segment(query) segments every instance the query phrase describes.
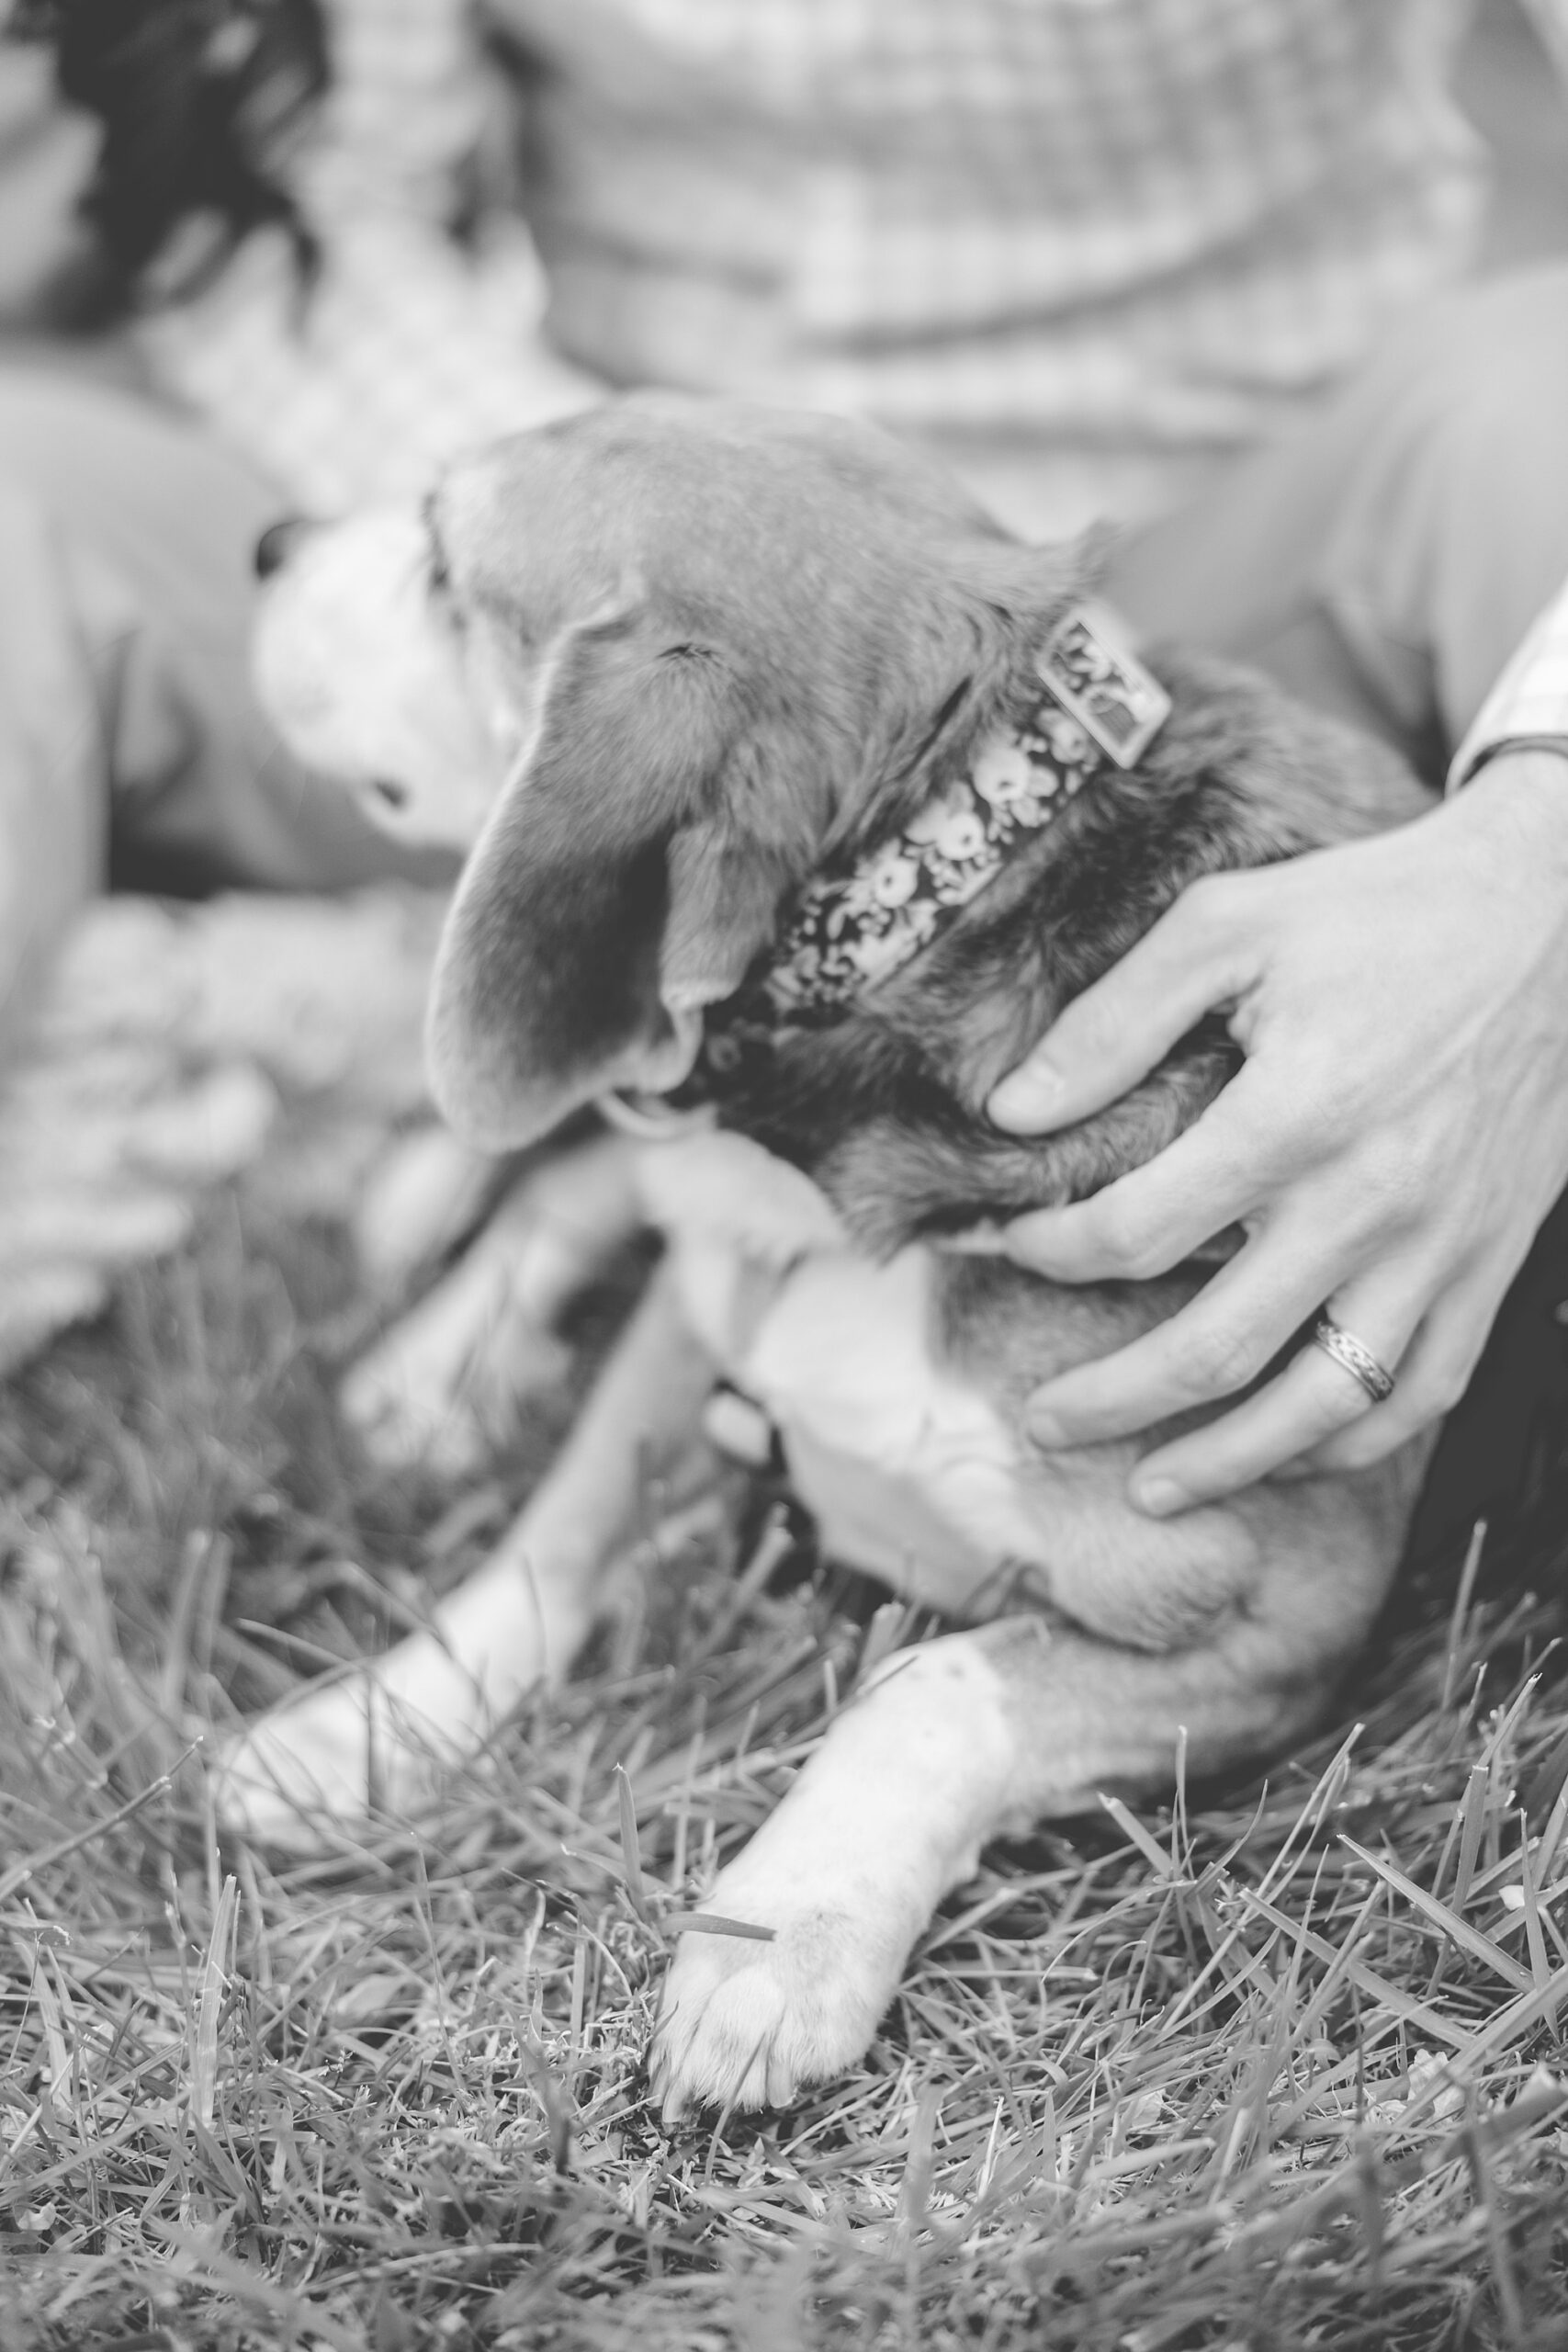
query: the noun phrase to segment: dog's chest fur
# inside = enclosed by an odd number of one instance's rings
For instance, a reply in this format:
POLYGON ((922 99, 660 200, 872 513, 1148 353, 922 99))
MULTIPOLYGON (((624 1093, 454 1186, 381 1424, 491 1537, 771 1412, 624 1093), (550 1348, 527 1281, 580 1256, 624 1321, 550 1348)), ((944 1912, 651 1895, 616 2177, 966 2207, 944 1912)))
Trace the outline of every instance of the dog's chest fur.
POLYGON ((986 1580, 1034 1548, 1023 1498, 1021 1445, 998 1401, 942 1363, 937 1342, 943 1268, 931 1250, 913 1244, 881 1263, 852 1249, 825 1195, 810 1180, 744 1136, 710 1131, 647 1148, 643 1195, 667 1238, 693 1327, 733 1383, 762 1406, 781 1435, 795 1481, 833 1555, 945 1611, 968 1612, 986 1580))
POLYGON ((853 1247, 822 1189, 786 1162, 735 1133, 704 1131, 647 1147, 640 1179, 646 1206, 666 1236, 693 1328, 732 1382, 764 1408, 781 1436, 795 1485, 817 1520, 829 1555, 950 1614, 976 1617, 1029 1600, 1060 1603, 1063 1569, 1104 1543, 1125 1468, 1124 1448, 1045 1459, 1024 1436, 1021 1407, 1031 1385, 1170 1313, 1192 1282, 1141 1285, 1137 1291, 1067 1293, 997 1261, 959 1260, 916 1242, 878 1261, 853 1247))

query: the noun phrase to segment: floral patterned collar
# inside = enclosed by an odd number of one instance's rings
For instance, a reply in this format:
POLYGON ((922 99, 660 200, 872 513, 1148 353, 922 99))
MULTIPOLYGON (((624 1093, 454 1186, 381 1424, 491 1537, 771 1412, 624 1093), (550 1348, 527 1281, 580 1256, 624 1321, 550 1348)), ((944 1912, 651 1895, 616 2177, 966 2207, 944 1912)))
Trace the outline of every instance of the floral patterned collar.
POLYGON ((1123 770, 1134 766, 1164 723, 1171 706, 1164 688, 1122 643, 1113 619, 1096 607, 1077 605, 1059 624, 1035 660, 1043 693, 1023 720, 996 730, 982 742, 966 775, 957 776, 892 840, 868 853, 847 873, 817 876, 800 896, 766 967, 743 991, 745 1016, 770 1010, 774 1023, 829 1020, 911 961, 1001 872, 1015 849, 1051 822, 1062 808, 1111 762, 1123 770))

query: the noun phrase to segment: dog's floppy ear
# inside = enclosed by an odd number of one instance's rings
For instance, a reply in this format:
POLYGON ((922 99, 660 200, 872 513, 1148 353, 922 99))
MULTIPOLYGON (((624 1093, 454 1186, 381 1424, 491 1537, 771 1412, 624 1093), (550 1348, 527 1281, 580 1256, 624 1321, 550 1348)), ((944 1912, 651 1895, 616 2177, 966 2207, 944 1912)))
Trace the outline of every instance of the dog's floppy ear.
POLYGON ((427 1037, 433 1088, 443 1113, 477 1141, 511 1147, 547 1130, 579 1103, 615 1086, 668 1089, 686 1074, 700 1039, 700 1007, 731 994, 769 931, 778 889, 773 861, 742 838, 718 805, 720 782, 736 750, 738 721, 723 683, 706 665, 654 650, 635 610, 574 629, 554 656, 536 738, 477 843, 448 917, 433 987, 427 1037))

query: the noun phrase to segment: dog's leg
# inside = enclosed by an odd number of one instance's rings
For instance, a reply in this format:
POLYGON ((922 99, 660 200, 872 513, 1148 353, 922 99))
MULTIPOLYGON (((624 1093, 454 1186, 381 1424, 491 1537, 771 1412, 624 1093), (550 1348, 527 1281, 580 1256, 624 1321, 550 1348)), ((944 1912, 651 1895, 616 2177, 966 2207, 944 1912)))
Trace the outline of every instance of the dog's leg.
POLYGON ((1363 1533, 1359 1558, 1294 1542, 1202 1638, 1168 1656, 1134 1651, 1034 1617, 1005 1620, 896 1655, 841 1713, 781 1804, 716 1882, 703 1909, 774 1931, 771 1942, 692 1930, 682 1935, 667 1980, 650 2058, 651 2081, 668 2120, 694 2105, 773 2106, 860 2058, 895 1992, 908 1954, 943 1894, 972 1873, 984 1843, 1040 1818, 1093 1810, 1099 1791, 1168 1788, 1182 1732, 1194 1772, 1276 1753, 1312 1722, 1375 1610, 1392 1566, 1373 1568, 1363 1533))
POLYGON ((608 1136, 552 1157, 518 1182, 448 1275, 354 1366, 342 1386, 341 1406, 374 1458, 392 1467, 419 1460, 453 1476, 471 1472, 513 1424, 520 1405, 558 1384, 567 1368, 567 1351, 551 1326, 643 1223, 635 1183, 635 1148, 625 1138, 608 1136))
POLYGON ((442 1261, 479 1227, 488 1202, 500 1191, 496 1158, 472 1150, 434 1119, 397 1140, 368 1177, 351 1216, 350 1227, 358 1271, 374 1291, 386 1295, 442 1261))
POLYGON ((224 1747, 218 1763, 219 1813, 229 1826, 286 1844, 317 1843, 322 1820, 351 1826, 375 1805, 403 1810, 424 1791, 435 1769, 470 1755, 530 1688, 565 1673, 592 1625, 606 1571, 637 1537, 649 1483, 692 1442, 712 1379, 712 1365, 691 1337, 670 1270, 660 1268, 555 1463, 492 1558, 434 1611, 432 1625, 357 1670, 272 1712, 224 1747))

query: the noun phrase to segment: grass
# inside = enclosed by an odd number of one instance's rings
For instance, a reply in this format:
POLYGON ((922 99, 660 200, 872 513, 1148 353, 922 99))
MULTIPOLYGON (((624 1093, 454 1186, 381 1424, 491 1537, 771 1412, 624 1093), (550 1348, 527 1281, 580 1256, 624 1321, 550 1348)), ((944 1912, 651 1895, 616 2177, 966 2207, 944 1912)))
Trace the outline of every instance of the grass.
POLYGON ((1416 1589, 1323 1741, 1262 1782, 1100 1817, 991 1856, 929 1932, 864 2066, 780 2118, 716 2118, 666 2139, 644 2105, 641 2063, 672 1908, 698 1900, 716 1865, 769 1807, 866 1656, 911 1628, 813 1559, 807 1532, 764 1509, 729 1555, 716 1538, 654 1561, 570 1689, 510 1728, 423 1829, 391 1827, 327 1860, 280 1866, 216 1838, 195 1738, 374 1638, 480 1556, 554 1439, 535 1427, 491 1477, 458 1492, 370 1472, 333 1419, 333 1377, 367 1327, 333 1231, 288 1220, 255 1197, 220 1200, 191 1256, 135 1279, 109 1324, 65 1342, 0 1402, 6 1558, 0 1736, 0 2339, 10 2352, 198 2347, 716 2347, 1080 2346, 1134 2352, 1189 2346, 1568 2346, 1568 2078, 1559 2035, 1568 1988, 1568 1684, 1560 1650, 1564 1491, 1472 1560, 1463 1585, 1416 1589))

